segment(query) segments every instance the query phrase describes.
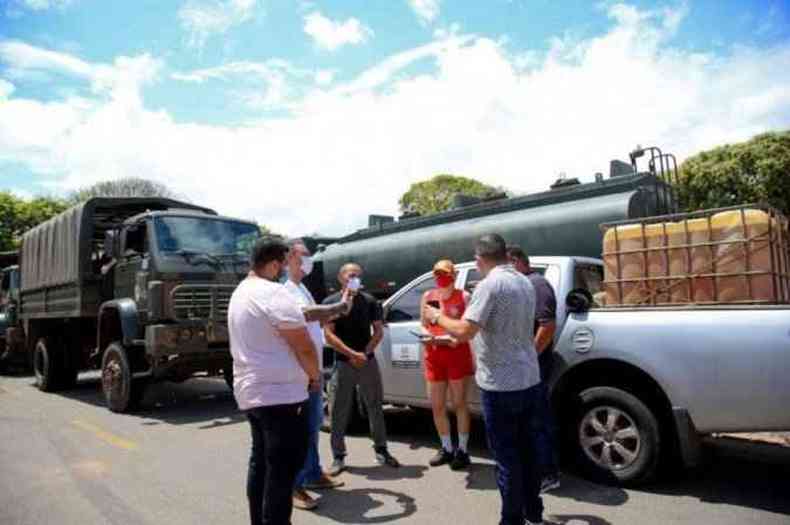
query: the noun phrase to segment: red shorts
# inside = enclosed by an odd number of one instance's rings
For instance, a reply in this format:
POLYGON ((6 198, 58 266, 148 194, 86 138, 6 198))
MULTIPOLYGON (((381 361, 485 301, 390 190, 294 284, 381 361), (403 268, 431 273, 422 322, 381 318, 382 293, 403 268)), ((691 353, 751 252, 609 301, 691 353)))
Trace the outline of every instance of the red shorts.
POLYGON ((460 380, 475 374, 475 369, 471 351, 469 345, 460 345, 454 348, 450 347, 446 348, 442 347, 437 348, 433 347, 426 349, 425 356, 425 376, 427 381, 432 382, 442 382, 460 380))

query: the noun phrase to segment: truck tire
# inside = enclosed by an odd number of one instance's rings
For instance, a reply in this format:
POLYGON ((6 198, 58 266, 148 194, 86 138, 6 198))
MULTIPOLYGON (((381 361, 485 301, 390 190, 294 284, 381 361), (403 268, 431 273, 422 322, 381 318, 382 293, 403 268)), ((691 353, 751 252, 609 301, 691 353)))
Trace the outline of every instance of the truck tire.
POLYGON ((102 362, 102 388, 107 406, 112 412, 121 413, 127 413, 138 407, 144 393, 146 384, 144 379, 134 379, 128 349, 116 341, 109 344, 103 355, 102 362))
POLYGON ((650 481, 655 475, 662 446, 658 421, 649 407, 637 397, 621 389, 609 387, 591 387, 579 393, 579 401, 572 422, 568 427, 568 439, 579 462, 593 478, 613 483, 632 486, 650 481))
POLYGON ((33 361, 36 386, 43 392, 54 392, 62 388, 66 382, 63 355, 55 350, 52 338, 39 338, 34 348, 33 361))

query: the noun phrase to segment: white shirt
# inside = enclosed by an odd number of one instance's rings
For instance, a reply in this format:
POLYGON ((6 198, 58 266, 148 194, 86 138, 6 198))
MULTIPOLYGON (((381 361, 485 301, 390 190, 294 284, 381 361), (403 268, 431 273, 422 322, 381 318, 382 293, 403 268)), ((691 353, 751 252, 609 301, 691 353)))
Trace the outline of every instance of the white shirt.
POLYGON ((257 407, 298 403, 307 400, 308 378, 288 344, 279 334, 278 329, 294 329, 307 326, 300 306, 283 285, 256 277, 248 277, 240 283, 232 295, 228 310, 228 326, 234 370, 234 394, 241 411, 257 407))
MULTIPOLYGON (((315 321, 311 322, 307 322, 307 329, 315 348, 319 366, 319 370, 323 370, 323 357, 324 337, 320 322, 315 321)), ((289 291, 301 306, 311 306, 317 304, 309 290, 305 287, 303 283, 296 283, 289 279, 285 284, 286 289, 289 291)))

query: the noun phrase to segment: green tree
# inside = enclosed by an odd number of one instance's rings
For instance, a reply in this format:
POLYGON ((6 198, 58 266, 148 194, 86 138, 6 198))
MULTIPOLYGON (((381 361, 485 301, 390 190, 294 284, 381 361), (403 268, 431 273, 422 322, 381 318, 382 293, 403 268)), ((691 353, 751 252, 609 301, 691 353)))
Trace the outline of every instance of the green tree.
POLYGON ((181 198, 178 194, 162 183, 142 178, 134 177, 128 177, 120 179, 100 182, 87 187, 82 188, 72 193, 68 198, 69 202, 73 204, 79 203, 94 197, 150 197, 181 198))
POLYGON ((681 206, 688 211, 729 206, 752 202, 765 202, 790 215, 790 131, 762 133, 745 142, 717 147, 697 154, 685 160, 681 165, 678 192, 681 206))
POLYGON ((492 187, 470 178, 448 174, 439 174, 428 180, 412 184, 409 189, 399 200, 400 211, 404 213, 417 213, 421 215, 426 215, 441 212, 447 210, 451 207, 453 196, 457 194, 461 194, 478 197, 489 197, 504 191, 500 188, 492 187))
POLYGON ((0 195, 0 251, 7 251, 16 249, 22 235, 31 228, 45 221, 66 209, 68 205, 64 200, 48 197, 39 197, 29 200, 22 199, 7 191, 2 191, 0 195))

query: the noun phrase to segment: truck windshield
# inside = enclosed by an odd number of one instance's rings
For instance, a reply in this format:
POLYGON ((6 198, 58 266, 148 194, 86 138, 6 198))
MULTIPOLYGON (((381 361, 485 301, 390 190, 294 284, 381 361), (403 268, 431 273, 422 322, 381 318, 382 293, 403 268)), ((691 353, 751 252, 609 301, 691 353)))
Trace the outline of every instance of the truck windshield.
POLYGON ((191 217, 177 217, 158 217, 154 220, 157 246, 160 252, 169 253, 196 253, 216 256, 227 255, 247 255, 260 234, 257 226, 253 224, 218 219, 191 217))

